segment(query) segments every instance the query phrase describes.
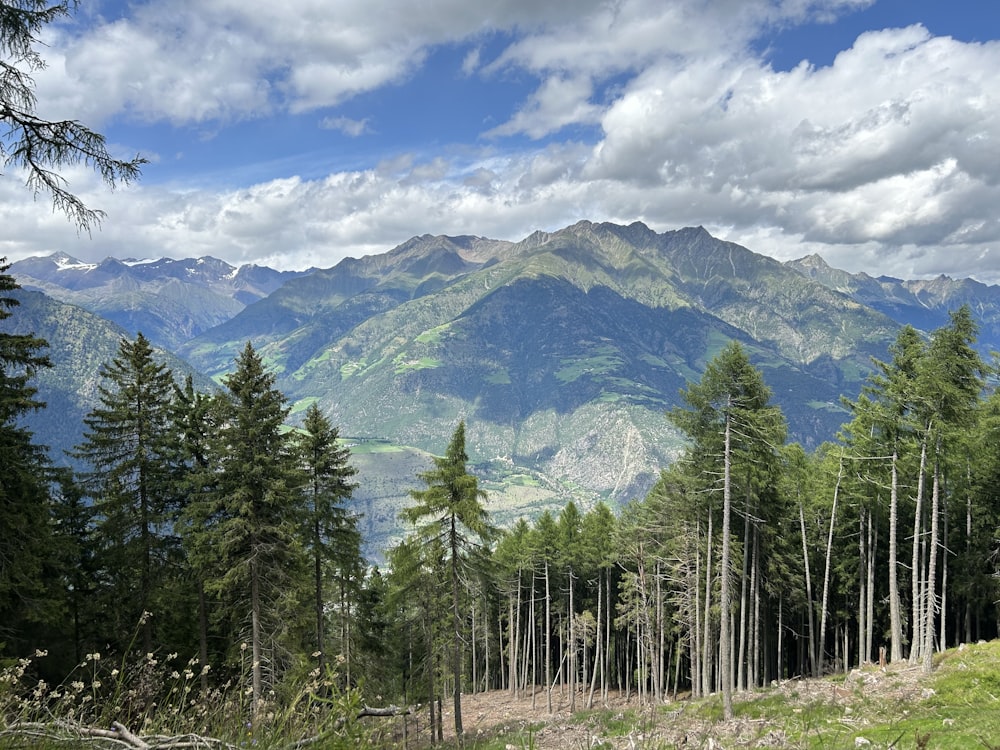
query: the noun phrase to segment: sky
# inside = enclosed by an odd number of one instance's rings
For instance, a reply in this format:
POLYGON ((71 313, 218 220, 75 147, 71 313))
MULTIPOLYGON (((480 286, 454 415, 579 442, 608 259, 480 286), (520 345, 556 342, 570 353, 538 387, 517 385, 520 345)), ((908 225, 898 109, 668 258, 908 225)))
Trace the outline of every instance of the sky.
POLYGON ((285 269, 334 266, 341 258, 384 252, 418 234, 472 235, 517 241, 537 230, 554 231, 579 221, 643 222, 658 232, 701 225, 714 235, 784 261, 818 252, 833 267, 901 278, 964 277, 1000 284, 1000 0, 379 0, 82 0, 72 16, 45 29, 40 50, 48 67, 34 73, 38 114, 48 119, 73 118, 102 133, 115 156, 147 158, 140 181, 112 191, 83 166, 63 170, 69 188, 106 215, 99 228, 82 233, 42 195, 33 196, 14 167, 0 173, 0 256, 11 260, 62 251, 81 260, 206 256, 285 269))

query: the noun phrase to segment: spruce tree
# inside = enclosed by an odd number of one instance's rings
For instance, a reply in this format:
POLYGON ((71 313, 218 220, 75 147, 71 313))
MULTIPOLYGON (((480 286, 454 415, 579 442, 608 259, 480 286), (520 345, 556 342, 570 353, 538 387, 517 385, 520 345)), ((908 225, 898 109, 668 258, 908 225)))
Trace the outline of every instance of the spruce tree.
MULTIPOLYGON (((44 406, 37 398, 37 390, 31 382, 40 369, 52 366, 42 351, 48 346, 45 341, 32 335, 14 334, 0 329, 0 471, 0 640, 15 635, 14 629, 41 616, 44 605, 43 565, 50 552, 47 475, 49 463, 45 449, 34 443, 34 437, 21 421, 25 415, 44 406)), ((0 258, 0 326, 10 318, 19 302, 8 294, 19 288, 13 277, 5 273, 9 267, 0 258)))
POLYGON ((115 630, 110 636, 124 639, 137 622, 142 621, 142 647, 147 653, 154 649, 154 618, 145 614, 158 608, 153 603, 155 589, 162 583, 167 548, 173 543, 170 510, 170 449, 167 437, 174 382, 172 372, 155 358, 150 342, 140 332, 134 341, 120 340, 118 355, 102 367, 97 406, 86 416, 84 441, 76 447, 75 455, 89 464, 92 470, 85 476, 85 486, 94 500, 104 574, 110 583, 109 615, 115 630))
MULTIPOLYGON (((341 617, 349 621, 346 591, 353 582, 356 589, 361 568, 360 536, 357 529, 357 517, 343 506, 357 486, 348 480, 358 472, 349 464, 350 450, 338 444, 338 431, 313 403, 307 410, 303 424, 303 430, 297 437, 297 448, 305 482, 302 488, 305 502, 305 538, 313 569, 313 589, 316 624, 316 649, 319 653, 320 673, 324 673, 326 643, 325 628, 326 588, 324 584, 328 567, 334 569, 340 588, 341 617)), ((342 653, 347 660, 348 678, 350 668, 348 626, 343 624, 342 653)))
POLYGON ((275 376, 266 370, 260 357, 249 341, 236 361, 235 371, 223 380, 228 392, 219 402, 220 427, 213 453, 216 482, 209 512, 202 514, 206 527, 201 530, 202 542, 214 546, 222 566, 222 576, 211 582, 209 587, 228 596, 249 617, 253 708, 255 716, 263 705, 265 665, 273 679, 281 669, 279 648, 286 619, 294 616, 305 570, 300 528, 303 516, 301 494, 296 491, 300 478, 289 433, 283 426, 289 411, 285 396, 275 388, 275 376), (265 643, 272 645, 265 655, 265 643))

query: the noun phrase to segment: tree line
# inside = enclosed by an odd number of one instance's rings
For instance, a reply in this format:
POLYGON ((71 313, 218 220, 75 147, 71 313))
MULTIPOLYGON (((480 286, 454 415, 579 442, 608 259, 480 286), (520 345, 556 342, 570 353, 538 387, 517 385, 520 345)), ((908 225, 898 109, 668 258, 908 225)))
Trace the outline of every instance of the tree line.
MULTIPOLYGON (((40 339, 0 332, 0 658, 48 648, 47 677, 58 680, 91 653, 180 653, 199 666, 202 690, 225 680, 244 682, 250 715, 286 700, 309 673, 383 699, 425 706, 432 739, 442 738, 445 697, 459 738, 463 732, 461 696, 471 692, 500 689, 529 698, 539 710, 592 707, 616 693, 649 702, 718 693, 729 717, 734 693, 800 675, 817 675, 881 659, 932 666, 933 653, 958 642, 996 637, 1000 399, 975 345, 978 330, 965 306, 927 338, 906 326, 863 385, 837 438, 810 452, 787 440, 785 421, 760 371, 735 341, 717 353, 666 418, 686 437, 685 449, 646 496, 616 511, 603 503, 583 510, 572 502, 502 530, 490 523, 488 499, 468 465, 462 421, 442 456, 417 478, 402 519, 407 535, 385 553, 384 570, 366 562, 350 501, 357 475, 337 430, 313 403, 290 428, 291 410, 260 354, 248 342, 219 388, 206 394, 175 378, 142 335, 120 341, 119 354, 102 368, 99 392, 74 457, 86 471, 57 469, 22 421, 39 404, 32 378, 49 363, 40 339)), ((15 314, 14 281, 0 266, 0 320, 15 314)))

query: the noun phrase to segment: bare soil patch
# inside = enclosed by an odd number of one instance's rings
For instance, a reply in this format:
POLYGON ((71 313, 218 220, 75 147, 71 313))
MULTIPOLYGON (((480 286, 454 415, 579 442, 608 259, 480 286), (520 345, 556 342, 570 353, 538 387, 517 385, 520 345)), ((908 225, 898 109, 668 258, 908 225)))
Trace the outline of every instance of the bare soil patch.
MULTIPOLYGON (((505 690, 463 695, 463 723, 468 741, 508 736, 506 750, 526 750, 525 738, 529 736, 532 750, 633 750, 640 748, 668 746, 704 748, 779 748, 788 746, 785 728, 779 721, 739 717, 724 723, 706 709, 696 711, 686 699, 641 704, 635 694, 610 693, 606 702, 596 694, 592 711, 586 708, 586 692, 577 693, 576 712, 571 712, 568 692, 556 688, 553 692, 553 712, 548 713, 544 689, 516 696, 505 690)), ((823 679, 796 678, 773 684, 767 689, 734 695, 735 704, 775 696, 795 711, 813 704, 827 704, 841 708, 846 723, 856 722, 861 730, 866 720, 855 707, 875 700, 884 705, 905 705, 926 696, 921 668, 903 663, 882 668, 875 665, 823 679)), ((427 709, 409 718, 409 736, 426 738, 427 709)), ((443 706, 445 739, 453 739, 453 713, 449 702, 443 706)))

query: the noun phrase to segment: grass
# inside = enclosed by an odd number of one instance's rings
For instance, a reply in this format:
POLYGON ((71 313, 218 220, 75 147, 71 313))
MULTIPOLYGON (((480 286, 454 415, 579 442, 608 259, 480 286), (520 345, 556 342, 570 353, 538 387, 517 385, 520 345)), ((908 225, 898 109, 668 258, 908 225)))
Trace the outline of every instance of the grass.
MULTIPOLYGON (((883 671, 874 666, 821 680, 797 680, 735 696, 733 721, 723 722, 721 698, 717 695, 698 700, 594 709, 543 721, 524 716, 466 737, 465 747, 477 750, 543 750, 543 739, 574 731, 589 750, 623 747, 623 738, 642 750, 676 750, 681 747, 766 747, 823 750, 860 747, 869 750, 953 750, 996 747, 1000 733, 1000 645, 999 641, 954 648, 936 656, 934 673, 924 676, 920 666, 898 665, 883 671)), ((255 715, 246 690, 246 671, 207 691, 201 688, 202 667, 194 660, 178 664, 176 655, 135 655, 128 662, 90 653, 60 686, 48 685, 37 677, 37 667, 46 657, 42 651, 34 657, 12 662, 0 669, 0 749, 29 747, 51 750, 89 746, 100 748, 141 747, 111 735, 119 729, 144 738, 187 738, 188 746, 222 748, 257 747, 266 750, 287 750, 304 738, 323 736, 314 746, 331 749, 389 747, 392 742, 371 725, 353 720, 361 703, 357 691, 337 691, 335 674, 321 680, 316 670, 264 698, 255 715)))
POLYGON ((36 675, 47 654, 38 650, 33 657, 8 662, 0 671, 0 750, 29 747, 50 750, 87 746, 99 748, 140 748, 145 746, 233 748, 253 745, 263 749, 291 747, 298 739, 322 736, 322 748, 379 747, 370 726, 363 725, 356 717, 362 703, 358 691, 337 689, 337 678, 332 672, 321 678, 317 669, 281 687, 280 694, 270 691, 255 704, 247 688, 249 673, 248 658, 243 657, 243 672, 214 687, 203 687, 202 677, 211 673, 209 665, 200 666, 195 658, 178 664, 176 655, 134 654, 128 659, 113 659, 91 652, 60 685, 51 685, 36 675))

